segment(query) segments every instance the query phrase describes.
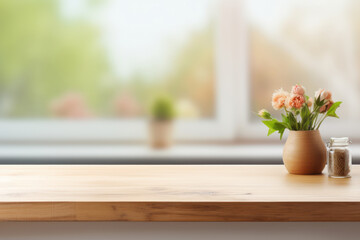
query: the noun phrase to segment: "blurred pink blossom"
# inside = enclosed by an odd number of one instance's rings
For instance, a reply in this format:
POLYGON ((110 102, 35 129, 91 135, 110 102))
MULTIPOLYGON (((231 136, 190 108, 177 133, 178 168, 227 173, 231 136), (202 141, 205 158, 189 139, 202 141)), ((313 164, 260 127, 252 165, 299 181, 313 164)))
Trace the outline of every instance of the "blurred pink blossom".
POLYGON ((72 118, 76 119, 91 118, 93 115, 88 107, 84 98, 81 94, 77 93, 69 93, 65 95, 54 101, 51 106, 51 110, 53 114, 57 117, 64 118, 72 118))
POLYGON ((127 117, 135 117, 139 115, 141 111, 141 109, 139 104, 137 100, 131 93, 125 92, 119 95, 115 98, 114 103, 115 111, 118 116, 127 117))

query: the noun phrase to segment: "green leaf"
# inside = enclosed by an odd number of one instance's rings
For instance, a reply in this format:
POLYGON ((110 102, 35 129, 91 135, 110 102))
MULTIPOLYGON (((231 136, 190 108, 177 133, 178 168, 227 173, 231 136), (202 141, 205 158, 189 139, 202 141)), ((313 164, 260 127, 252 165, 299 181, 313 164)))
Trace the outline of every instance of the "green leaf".
POLYGON ((275 132, 277 131, 271 128, 269 128, 268 135, 266 136, 269 136, 275 132))
POLYGON ((323 99, 325 100, 320 101, 318 105, 320 107, 324 106, 327 100, 323 99))
POLYGON ((285 115, 283 114, 281 114, 282 118, 283 124, 287 126, 285 127, 291 130, 292 129, 289 118, 285 115))
POLYGON ((310 116, 303 124, 302 129, 305 130, 309 130, 312 120, 312 119, 310 116))
POLYGON ((307 118, 308 114, 310 114, 309 110, 307 106, 303 106, 300 113, 301 118, 303 119, 307 118))
POLYGON ((273 129, 274 129, 274 121, 276 121, 276 119, 272 119, 274 120, 266 120, 262 121, 268 128, 273 129))
POLYGON ((280 139, 282 139, 282 136, 286 128, 286 125, 283 123, 282 123, 275 119, 273 119, 269 121, 263 121, 264 124, 269 128, 268 135, 268 136, 277 131, 280 133, 280 139))
POLYGON ((300 117, 302 118, 306 117, 306 107, 305 106, 301 108, 300 117))
POLYGON ((301 119, 301 124, 300 129, 302 130, 306 130, 306 124, 308 121, 310 117, 310 113, 311 114, 309 109, 307 105, 306 105, 302 107, 300 115, 302 120, 301 119))
POLYGON ((342 103, 343 102, 335 102, 329 109, 327 113, 327 116, 332 117, 334 117, 339 118, 339 117, 336 113, 336 111, 340 106, 342 103))
POLYGON ((291 111, 288 116, 289 116, 289 119, 292 131, 293 130, 297 130, 297 121, 293 113, 291 111))
POLYGON ((268 127, 275 130, 279 130, 283 128, 284 128, 283 124, 279 122, 277 121, 279 120, 273 119, 269 121, 263 121, 264 124, 268 127))
POLYGON ((315 126, 314 127, 314 122, 319 114, 318 112, 315 113, 310 116, 309 127, 308 125, 308 130, 314 130, 315 126))
POLYGON ((315 105, 319 107, 317 108, 321 108, 324 104, 325 106, 326 101, 328 100, 324 99, 320 101, 320 95, 319 97, 315 99, 315 105))
POLYGON ((285 128, 281 130, 279 130, 280 135, 280 139, 281 141, 285 130, 285 128))

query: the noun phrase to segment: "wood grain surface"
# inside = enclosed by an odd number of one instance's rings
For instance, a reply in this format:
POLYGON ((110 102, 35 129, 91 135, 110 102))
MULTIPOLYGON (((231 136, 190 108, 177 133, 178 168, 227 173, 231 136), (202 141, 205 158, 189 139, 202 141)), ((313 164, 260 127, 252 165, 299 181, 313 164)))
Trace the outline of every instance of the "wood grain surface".
POLYGON ((66 165, 60 166, 53 165, 31 166, 4 166, 0 167, 0 221, 226 221, 360 221, 360 166, 354 166, 351 179, 332 179, 324 175, 302 176, 288 174, 283 166, 240 166, 229 165, 225 166, 211 165, 163 166, 145 165, 131 166, 127 165, 77 166, 66 165))

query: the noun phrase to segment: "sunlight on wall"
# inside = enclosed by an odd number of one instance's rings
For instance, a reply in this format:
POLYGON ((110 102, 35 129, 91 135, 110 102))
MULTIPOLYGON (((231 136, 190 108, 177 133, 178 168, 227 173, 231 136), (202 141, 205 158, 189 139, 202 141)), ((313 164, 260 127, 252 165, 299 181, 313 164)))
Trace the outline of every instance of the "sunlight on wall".
POLYGON ((339 112, 343 119, 360 119, 360 110, 357 106, 360 101, 359 71, 360 55, 359 49, 360 31, 359 17, 360 5, 359 1, 353 0, 318 1, 304 0, 273 0, 269 1, 257 0, 248 0, 247 5, 247 10, 250 26, 250 47, 252 95, 251 103, 253 111, 265 107, 271 110, 270 97, 275 88, 288 88, 297 83, 306 86, 309 94, 320 88, 326 88, 332 91, 335 99, 345 101, 339 112))

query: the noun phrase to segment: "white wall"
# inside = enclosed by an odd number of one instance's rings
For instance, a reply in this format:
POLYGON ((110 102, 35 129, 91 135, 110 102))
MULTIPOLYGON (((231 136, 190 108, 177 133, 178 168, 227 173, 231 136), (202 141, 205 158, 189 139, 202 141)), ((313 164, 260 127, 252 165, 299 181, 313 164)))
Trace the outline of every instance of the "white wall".
POLYGON ((258 239, 275 240, 286 240, 290 239, 295 240, 312 239, 321 240, 344 239, 345 237, 351 239, 359 239, 359 235, 360 223, 122 223, 108 222, 110 223, 0 223, 0 240, 7 240, 73 240, 117 240, 122 239, 126 240, 130 239, 141 240, 207 240, 253 240, 258 239))

